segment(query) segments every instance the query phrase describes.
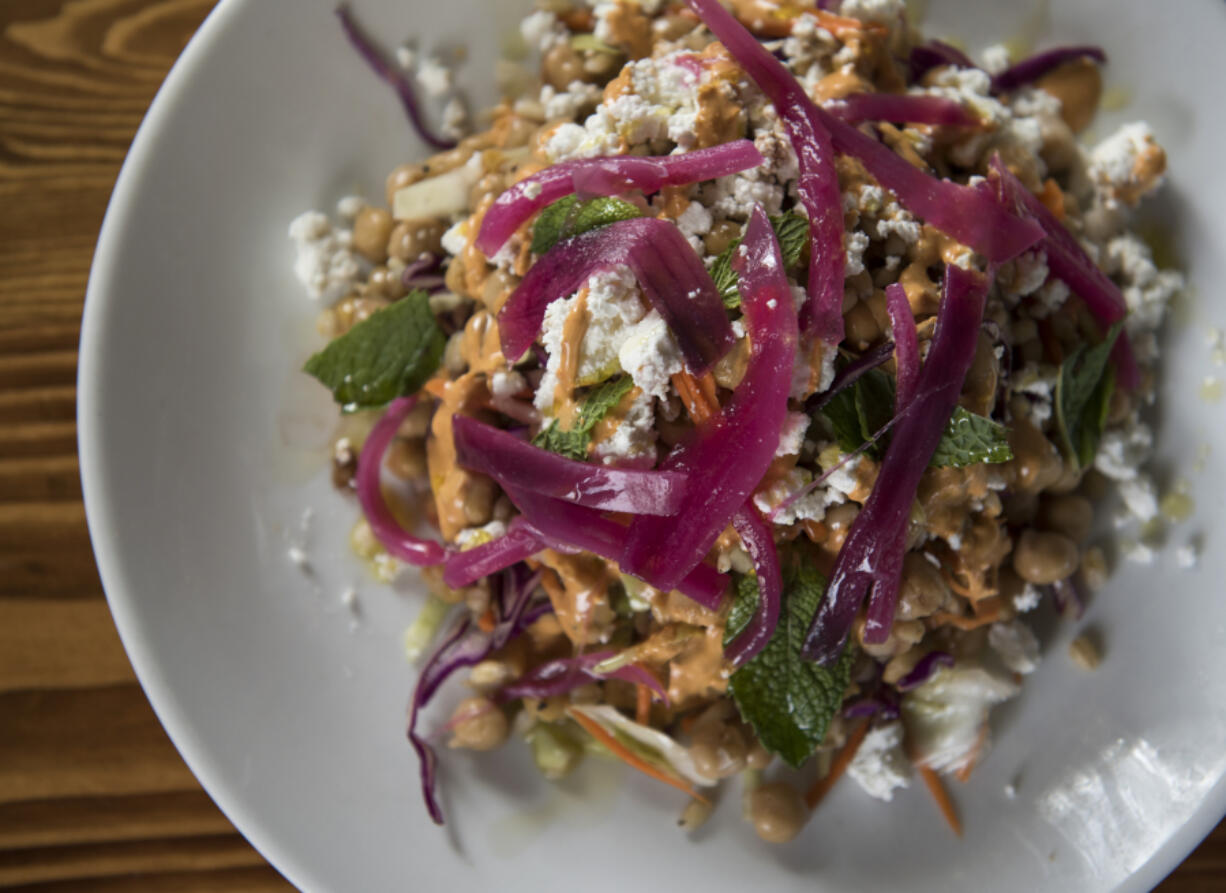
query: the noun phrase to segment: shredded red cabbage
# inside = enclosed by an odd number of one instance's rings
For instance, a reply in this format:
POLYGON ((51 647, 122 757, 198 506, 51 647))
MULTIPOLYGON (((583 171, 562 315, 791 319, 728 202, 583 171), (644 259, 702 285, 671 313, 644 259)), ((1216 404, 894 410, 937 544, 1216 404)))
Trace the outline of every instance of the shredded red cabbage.
POLYGON ((890 720, 897 719, 900 714, 898 705, 879 697, 866 697, 852 702, 843 708, 842 715, 848 719, 879 716, 884 720, 890 720))
POLYGON ((811 244, 807 302, 801 315, 805 331, 832 346, 842 341, 845 255, 842 199, 834 163, 834 149, 829 132, 812 102, 785 66, 776 58, 717 0, 688 0, 690 6, 771 101, 785 126, 799 163, 798 192, 810 222, 811 244))
MULTIPOLYGON (((1086 306, 1099 322, 1108 327, 1127 315, 1127 304, 1119 289, 1088 255, 1077 240, 1052 212, 1009 171, 997 153, 990 162, 989 179, 977 187, 986 195, 992 195, 1002 208, 1022 218, 1034 221, 1042 230, 1044 237, 1039 247, 1045 252, 1051 274, 1062 281, 1085 302, 1086 306)), ((1112 352, 1119 385, 1133 391, 1140 383, 1139 372, 1125 333, 1121 333, 1112 352)))
POLYGON ((955 406, 975 351, 989 281, 985 277, 950 264, 946 269, 944 292, 937 316, 937 326, 928 356, 921 369, 915 396, 895 426, 894 435, 880 467, 875 487, 853 524, 837 558, 827 590, 805 640, 802 655, 827 666, 838 658, 868 588, 872 590, 864 636, 867 643, 881 643, 888 637, 893 621, 910 511, 920 481, 955 406))
POLYGON ((934 177, 914 167, 887 146, 818 108, 818 113, 830 131, 836 150, 857 158, 881 185, 895 193, 900 205, 986 257, 990 263, 1002 263, 1017 256, 1043 238, 1043 228, 1028 218, 1021 218, 1003 208, 977 189, 934 177))
POLYGON ((395 90, 412 125, 422 140, 435 149, 442 150, 453 148, 456 143, 433 134, 426 124, 408 75, 389 62, 360 29, 345 4, 335 9, 343 30, 352 45, 375 73, 395 90))
POLYGON ((359 457, 356 479, 356 491, 362 510, 375 536, 392 556, 417 566, 436 565, 444 560, 447 551, 437 542, 417 537, 406 531, 392 515, 384 500, 380 484, 380 474, 383 458, 400 424, 417 403, 417 396, 394 399, 373 428, 365 442, 359 457))
POLYGON ((1054 69, 1071 61, 1085 58, 1104 65, 1108 59, 1100 47, 1089 45, 1055 48, 1037 53, 1017 63, 992 77, 992 92, 1006 92, 1033 82, 1054 69))
POLYGON ((531 532, 521 518, 516 517, 511 522, 505 535, 467 550, 455 552, 448 556, 444 565, 444 583, 453 588, 468 586, 490 575, 513 565, 539 552, 544 546, 540 539, 531 532))
POLYGON ((696 375, 703 374, 729 351, 736 340, 719 294, 702 260, 673 223, 653 218, 638 218, 619 222, 561 241, 535 262, 499 313, 499 323, 504 355, 513 362, 528 350, 540 331, 547 306, 555 299, 574 293, 595 272, 623 264, 630 266, 643 292, 671 328, 688 368, 696 375))
POLYGON ((592 680, 614 679, 647 686, 662 703, 669 704, 667 692, 655 676, 641 667, 633 664, 605 673, 598 672, 593 668, 616 655, 614 651, 601 651, 570 658, 564 658, 546 662, 499 690, 496 697, 501 701, 514 700, 527 697, 542 698, 565 694, 592 680))
POLYGON ((750 501, 734 515, 732 522, 746 551, 754 562, 757 578, 759 594, 757 610, 749 625, 725 648, 725 657, 735 666, 739 666, 756 656, 769 642, 775 631, 781 610, 783 581, 777 551, 772 532, 750 501))
POLYGON ((877 93, 858 93, 824 105, 825 109, 851 124, 875 121, 900 122, 904 123, 969 127, 979 127, 983 123, 970 109, 948 98, 928 95, 877 93))
MULTIPOLYGON (((583 550, 617 562, 625 549, 629 530, 625 526, 605 517, 595 510, 511 486, 504 486, 507 495, 520 511, 531 532, 552 548, 562 551, 583 550)), ((706 608, 717 611, 729 579, 705 563, 698 563, 670 589, 675 589, 706 608)), ((633 570, 622 565, 623 570, 634 575, 633 570)))
POLYGON ((967 68, 977 67, 967 55, 957 48, 945 42, 934 39, 913 48, 909 58, 910 75, 912 83, 919 81, 930 69, 946 65, 967 68))
POLYGON ((457 415, 452 419, 458 463, 469 469, 489 475, 507 484, 597 509, 638 514, 673 515, 680 506, 687 480, 684 474, 671 471, 636 470, 602 466, 574 460, 523 441, 513 435, 466 416, 457 415))
POLYGON ((612 196, 636 189, 648 194, 656 192, 665 186, 678 186, 730 175, 764 164, 763 157, 750 140, 743 139, 678 155, 646 157, 625 155, 566 161, 519 181, 501 194, 485 214, 475 245, 488 256, 493 256, 519 227, 535 213, 555 201, 573 193, 612 196))
POLYGON ((896 384, 895 413, 902 412, 908 407, 916 391, 920 365, 918 337, 913 314, 904 287, 899 283, 892 283, 885 288, 886 305, 894 338, 896 361, 896 384))
POLYGON ((902 677, 896 684, 896 688, 900 691, 908 691, 925 683, 941 668, 948 668, 954 666, 955 661, 952 655, 943 651, 935 650, 924 655, 916 664, 913 669, 902 677))
POLYGON ((464 617, 439 645, 422 668, 411 702, 407 732, 408 739, 419 758, 423 797, 432 820, 443 825, 443 815, 435 796, 437 757, 433 749, 416 731, 418 715, 448 678, 459 669, 473 666, 504 645, 515 635, 541 615, 542 611, 528 608, 540 576, 528 572, 521 565, 508 569, 491 581, 498 591, 497 603, 505 607, 505 613, 498 618, 494 629, 488 636, 477 629, 470 617, 464 617))
POLYGON ((775 455, 786 412, 798 336, 797 319, 777 239, 764 212, 757 206, 749 220, 742 244, 732 257, 733 269, 739 274, 746 328, 752 345, 745 374, 723 414, 697 430, 695 439, 669 456, 662 465, 666 469, 688 472, 691 479, 676 518, 636 517, 630 527, 620 566, 664 591, 674 589, 689 571, 699 566, 715 541, 755 489, 775 455))

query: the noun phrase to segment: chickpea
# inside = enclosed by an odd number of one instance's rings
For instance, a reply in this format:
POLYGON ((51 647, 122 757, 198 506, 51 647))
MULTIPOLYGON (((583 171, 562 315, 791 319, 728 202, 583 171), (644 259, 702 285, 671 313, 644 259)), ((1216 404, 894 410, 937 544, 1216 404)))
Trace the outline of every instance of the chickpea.
POLYGON ((441 239, 448 226, 444 221, 433 218, 408 220, 398 222, 390 232, 387 245, 387 254, 406 263, 411 263, 427 253, 438 255, 442 253, 441 239))
POLYGON ((506 741, 509 731, 509 726, 506 716, 500 708, 486 697, 476 696, 462 700, 452 715, 452 736, 449 747, 485 751, 496 749, 506 741))
POLYGON ((741 234, 742 227, 734 221, 725 220, 714 225, 704 237, 704 246, 709 255, 717 255, 726 250, 733 240, 741 234))
POLYGON ((768 767, 771 763, 773 759, 773 755, 760 742, 755 739, 751 744, 746 755, 746 767, 750 769, 762 770, 768 767))
POLYGON ((397 436, 404 438, 423 438, 427 435, 433 417, 434 409, 431 401, 423 401, 416 406, 405 418, 397 428, 397 436))
POLYGON ((905 555, 899 594, 899 599, 896 617, 901 620, 912 620, 926 617, 934 613, 944 605, 949 596, 949 591, 938 569, 919 553, 910 552, 905 555))
POLYGON ((372 263, 381 264, 388 258, 388 241, 394 225, 391 215, 387 210, 369 205, 365 205, 360 210, 354 222, 352 242, 354 249, 372 263))
POLYGON ((494 270, 483 283, 481 301, 490 313, 497 314, 519 282, 518 278, 502 270, 494 270))
POLYGON ((1069 494, 1043 496, 1038 516, 1039 525, 1044 529, 1060 533, 1079 543, 1087 539, 1091 531, 1094 517, 1092 504, 1086 499, 1080 496, 1069 494))
POLYGON ((698 724, 693 733, 693 743, 689 749, 696 771, 711 779, 725 778, 740 772, 746 765, 746 746, 742 734, 735 725, 718 722, 698 724))
POLYGON ((495 198, 507 188, 507 181, 504 175, 496 173, 488 173, 481 177, 471 189, 469 196, 469 208, 477 208, 488 198, 495 198))
POLYGON ((572 82, 585 80, 585 73, 582 56, 567 42, 558 42, 546 52, 542 60, 542 77, 558 91, 565 91, 572 82))
POLYGON ((864 643, 863 638, 864 627, 862 621, 858 621, 856 628, 857 638, 864 652, 874 658, 887 659, 908 649, 922 639, 925 631, 924 623, 919 620, 896 620, 893 624, 887 640, 879 644, 864 643))
POLYGON ((426 178, 427 172, 422 164, 401 164, 392 170, 386 179, 385 190, 386 203, 388 207, 393 206, 395 193, 402 189, 426 178))
POLYGON ((1064 472, 1064 464, 1056 447, 1023 414, 1015 414, 1014 425, 1010 430, 1008 438, 1015 457, 1005 467, 1006 473, 1012 476, 1016 489, 1020 491, 1038 493, 1060 480, 1064 472))
POLYGON ((421 480, 427 475, 425 441, 417 439, 410 440, 401 438, 396 438, 389 449, 387 459, 387 468, 395 476, 403 480, 421 480))
POLYGON ((882 330, 869 304, 863 300, 857 302, 844 316, 846 339, 858 347, 863 349, 882 336, 882 330))
POLYGON ((860 506, 853 502, 847 501, 831 509, 825 514, 824 522, 830 532, 825 546, 830 550, 834 551, 841 548, 849 532, 851 526, 860 512, 860 506))
POLYGON ((445 286, 451 293, 464 297, 472 297, 468 294, 464 260, 460 257, 455 257, 450 262, 445 273, 445 286))
POLYGON ((913 670, 925 653, 924 649, 917 647, 913 647, 908 650, 894 656, 887 662, 882 672, 882 681, 892 685, 896 683, 913 670))
POLYGON ((1035 584, 1049 584, 1065 579, 1077 570, 1079 558, 1077 547, 1073 540, 1061 533, 1046 533, 1028 529, 1020 535, 1013 554, 1013 568, 1022 579, 1035 584))
POLYGON ((463 510, 469 526, 480 526, 488 523, 492 516, 493 505, 497 495, 497 489, 492 480, 484 475, 471 474, 463 491, 463 510))
POLYGON ((981 332, 978 338, 977 347, 970 367, 964 381, 962 395, 963 403, 970 409, 981 414, 989 414, 995 401, 997 384, 997 365, 994 342, 981 332))
POLYGON ((753 791, 750 797, 750 817, 760 838, 770 843, 785 843, 796 837, 807 819, 807 813, 799 794, 792 786, 781 782, 772 782, 760 786, 753 791))

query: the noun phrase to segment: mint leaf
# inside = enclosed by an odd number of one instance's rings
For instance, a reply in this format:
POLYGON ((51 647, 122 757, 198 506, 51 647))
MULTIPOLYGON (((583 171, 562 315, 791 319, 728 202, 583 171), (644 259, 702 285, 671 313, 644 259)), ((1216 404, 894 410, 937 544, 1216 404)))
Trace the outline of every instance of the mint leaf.
POLYGON ((398 397, 417 391, 436 370, 441 360, 446 340, 430 309, 426 292, 417 289, 400 300, 378 311, 329 343, 325 348, 308 359, 303 369, 331 390, 335 399, 346 412, 381 407, 398 397))
MULTIPOLYGON (((833 430, 836 441, 844 452, 853 452, 866 442, 893 417, 895 397, 895 381, 887 373, 874 369, 865 374, 852 385, 832 397, 822 409, 833 430)), ((971 412, 958 405, 954 410, 929 463, 930 467, 961 467, 977 464, 996 464, 1008 461, 1014 457, 1007 439, 1008 429, 986 417, 971 412)), ((880 440, 865 449, 868 455, 880 459, 885 453, 891 432, 887 432, 880 440)))
POLYGON ((590 437, 589 432, 574 430, 563 430, 557 420, 553 420, 549 425, 541 430, 532 440, 533 445, 575 460, 582 461, 586 460, 590 437))
POLYGON ((955 409, 929 464, 934 467, 961 467, 983 463, 992 464, 1007 462, 1013 458, 1013 453, 1007 439, 1008 429, 986 417, 971 412, 958 405, 955 409))
MULTIPOLYGON (((779 243, 785 267, 792 268, 798 263, 809 240, 809 222, 807 218, 793 211, 769 218, 779 243)), ((718 255, 709 272, 726 307, 733 309, 740 307, 739 278, 731 266, 732 254, 742 243, 742 237, 738 236, 718 255)))
MULTIPOLYGON (((855 650, 848 647, 830 669, 800 658, 803 639, 822 599, 826 582, 820 573, 802 557, 796 556, 784 566, 784 587, 782 612, 774 636, 761 652, 731 674, 728 687, 744 720, 750 724, 763 745, 793 767, 800 767, 822 741, 830 721, 840 708, 848 686, 855 650)), ((758 586, 754 576, 738 577, 725 634, 725 644, 733 640, 749 623, 758 605, 758 586)))
POLYGON ((1122 323, 1115 323, 1107 333, 1102 342, 1089 348, 1081 344, 1063 362, 1057 382, 1055 396, 1057 424, 1065 455, 1082 466, 1092 463, 1100 439, 1114 386, 1114 371, 1109 365, 1110 354, 1122 328, 1122 323))
POLYGON ((580 202, 573 194, 552 203, 540 212, 534 224, 531 251, 536 254, 543 254, 564 238, 577 235, 619 221, 643 216, 634 205, 622 199, 614 197, 602 197, 580 202))
POLYGON ((574 427, 564 431, 556 419, 547 427, 541 430, 532 441, 534 445, 573 459, 586 460, 592 429, 611 411, 617 406, 633 386, 633 380, 628 374, 606 381, 590 391, 580 409, 574 427))

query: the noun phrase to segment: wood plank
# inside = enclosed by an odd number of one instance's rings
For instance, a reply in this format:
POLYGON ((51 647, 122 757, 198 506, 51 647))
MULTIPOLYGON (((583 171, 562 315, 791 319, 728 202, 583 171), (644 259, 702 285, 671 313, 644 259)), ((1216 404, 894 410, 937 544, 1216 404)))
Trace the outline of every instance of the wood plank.
POLYGON ((0 736, 0 803, 48 798, 159 793, 184 790, 197 784, 158 722, 139 686, 133 683, 96 688, 0 693, 0 715, 3 719, 4 734, 0 736))
POLYGON ((82 546, 64 550, 51 542, 9 551, 0 540, 0 598, 81 599, 102 599, 103 592, 92 553, 82 546))
POLYGON ((19 549, 42 546, 47 543, 54 543, 60 549, 83 546, 88 548, 89 541, 83 504, 70 502, 44 502, 9 505, 0 504, 0 556, 11 554, 19 549))
POLYGON ((70 421, 75 420, 76 384, 61 385, 32 387, 0 391, 0 424, 35 422, 70 421))
POLYGON ((123 877, 99 878, 84 878, 16 886, 8 888, 8 893, 151 893, 219 893, 280 893, 294 889, 270 867, 169 872, 131 874, 123 877))
POLYGON ((26 423, 18 427, 0 425, 0 458, 76 455, 76 426, 75 422, 26 423))
POLYGON ((0 599, 0 692, 25 690, 88 687, 136 682, 136 678, 121 644, 106 602, 97 600, 60 601, 32 598, 0 599))
POLYGON ((173 840, 150 840, 96 844, 47 846, 0 852, 0 887, 70 879, 91 879, 128 875, 138 872, 178 872, 192 870, 261 866, 264 861, 239 834, 232 831, 228 833, 173 840))
POLYGON ((210 798, 200 789, 155 794, 47 799, 0 804, 0 850, 61 844, 78 844, 222 834, 230 831, 232 826, 210 798))
POLYGON ((0 503, 36 502, 70 500, 80 502, 82 495, 77 456, 63 455, 43 458, 0 459, 0 503))

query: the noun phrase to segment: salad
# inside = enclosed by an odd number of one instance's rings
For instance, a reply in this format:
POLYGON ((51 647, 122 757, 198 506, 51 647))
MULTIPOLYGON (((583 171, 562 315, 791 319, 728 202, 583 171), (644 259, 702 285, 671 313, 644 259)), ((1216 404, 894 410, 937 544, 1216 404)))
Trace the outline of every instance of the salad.
MULTIPOLYGON (((343 198, 334 217, 313 210, 292 222, 299 278, 325 307, 317 325, 329 343, 305 364, 341 407, 332 480, 362 508, 351 541, 383 580, 406 564, 419 568, 432 593, 405 645, 421 664, 407 726, 430 816, 443 822, 437 787, 438 743, 484 752, 523 739, 545 778, 561 779, 590 755, 613 757, 677 790, 685 828, 705 820, 722 780, 741 776, 747 817, 765 841, 790 841, 843 774, 881 801, 918 781, 959 831, 949 780, 966 781, 989 752, 992 707, 1016 696, 1041 651, 1025 616, 1048 600, 1073 623, 1108 573, 1094 508, 1114 486, 1123 516, 1150 523, 1159 513, 1156 487, 1143 469, 1154 439, 1141 414, 1153 399, 1158 327, 1183 278, 1156 265, 1150 247, 1130 228, 1135 207, 1162 183, 1166 158, 1146 123, 1130 123, 1089 148, 1078 141, 1101 102, 1103 51, 1090 46, 1060 47, 1013 62, 1003 45, 986 49, 978 63, 952 44, 923 37, 899 1, 542 0, 520 29, 540 73, 509 72, 507 95, 480 132, 457 139, 466 113, 453 98, 433 132, 415 85, 432 98, 448 91, 450 74, 434 60, 386 55, 342 7, 341 26, 438 154, 393 169, 381 201, 343 198), (441 729, 425 729, 421 713, 453 676, 470 688, 441 729)), ((1094 640, 1079 636, 1071 654, 1085 668, 1099 661, 1094 640)))

